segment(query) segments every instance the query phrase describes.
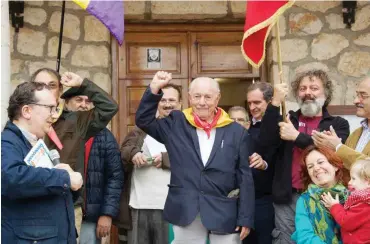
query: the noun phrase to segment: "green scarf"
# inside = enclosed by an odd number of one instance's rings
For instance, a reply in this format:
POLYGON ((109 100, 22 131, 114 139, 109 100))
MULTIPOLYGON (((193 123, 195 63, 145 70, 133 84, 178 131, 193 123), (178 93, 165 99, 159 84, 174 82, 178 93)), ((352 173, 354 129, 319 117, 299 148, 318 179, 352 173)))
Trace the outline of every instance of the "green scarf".
POLYGON ((343 205, 346 200, 348 196, 348 191, 342 184, 338 184, 331 188, 325 189, 313 184, 309 184, 307 191, 300 196, 303 197, 306 210, 308 214, 314 230, 316 235, 317 235, 324 241, 329 244, 341 244, 339 226, 335 222, 330 213, 320 201, 321 199, 321 195, 324 193, 330 192, 333 197, 337 194, 339 195, 340 203, 343 205))

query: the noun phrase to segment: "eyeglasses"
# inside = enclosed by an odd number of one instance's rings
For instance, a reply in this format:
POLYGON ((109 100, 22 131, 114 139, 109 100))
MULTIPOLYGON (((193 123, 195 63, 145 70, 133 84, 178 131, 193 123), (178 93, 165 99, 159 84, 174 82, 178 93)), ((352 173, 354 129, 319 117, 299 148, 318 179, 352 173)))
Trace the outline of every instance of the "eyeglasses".
POLYGON ((248 120, 241 118, 232 118, 232 120, 236 121, 234 122, 239 122, 244 123, 248 122, 248 120))
POLYGON ((50 90, 52 90, 59 89, 60 87, 60 85, 56 83, 52 82, 48 84, 47 84, 43 82, 34 81, 35 84, 36 82, 36 84, 44 87, 50 90))
POLYGON ((50 114, 54 114, 59 113, 60 109, 58 106, 51 105, 41 104, 35 103, 31 103, 29 104, 40 106, 45 107, 50 109, 50 114))
POLYGON ((162 104, 168 104, 166 103, 170 104, 174 104, 178 102, 177 101, 173 99, 167 99, 169 100, 163 99, 161 99, 160 102, 162 104))
POLYGON ((370 96, 370 95, 365 95, 364 93, 360 92, 356 92, 356 97, 363 101, 364 100, 368 99, 370 96))

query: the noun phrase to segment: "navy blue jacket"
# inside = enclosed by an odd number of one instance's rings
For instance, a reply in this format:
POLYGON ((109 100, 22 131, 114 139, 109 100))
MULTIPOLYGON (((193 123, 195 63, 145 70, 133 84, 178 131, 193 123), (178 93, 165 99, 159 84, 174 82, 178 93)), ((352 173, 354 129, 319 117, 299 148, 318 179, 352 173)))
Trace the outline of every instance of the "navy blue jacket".
POLYGON ((86 189, 85 214, 84 219, 88 221, 97 222, 98 218, 103 215, 111 216, 113 219, 118 215, 119 211, 120 198, 123 185, 124 176, 123 175, 123 166, 118 145, 116 140, 111 132, 105 127, 99 134, 95 136, 93 142, 89 157, 87 170, 86 189))
POLYGON ((74 210, 70 186, 70 180, 69 175, 66 170, 56 169, 37 168, 27 165, 23 160, 32 147, 16 125, 8 121, 1 135, 1 195, 2 199, 1 208, 2 219, 1 224, 1 243, 33 243, 37 241, 44 244, 55 244, 76 243, 76 236, 74 216, 74 210))
POLYGON ((186 226, 193 222, 199 213, 203 224, 208 230, 232 234, 237 226, 254 227, 254 186, 248 159, 248 132, 237 123, 232 123, 224 127, 217 128, 214 144, 208 161, 204 167, 201 157, 198 137, 195 128, 187 121, 184 114, 180 111, 172 111, 168 117, 161 119, 155 119, 158 104, 164 93, 152 94, 149 88, 144 94, 136 114, 136 122, 137 126, 161 143, 165 144, 171 164, 171 178, 169 186, 169 190, 164 209, 164 218, 173 225, 186 226), (240 187, 240 198, 227 198, 229 192, 240 187))
POLYGON ((251 125, 248 131, 251 139, 250 148, 250 153, 252 154, 255 152, 259 153, 262 157, 268 164, 268 168, 265 170, 263 170, 252 168, 252 172, 254 181, 255 191, 255 197, 260 198, 266 195, 271 195, 272 189, 272 181, 274 169, 274 164, 276 159, 274 156, 276 150, 271 150, 261 155, 261 149, 259 147, 259 137, 261 122, 257 122, 251 125))

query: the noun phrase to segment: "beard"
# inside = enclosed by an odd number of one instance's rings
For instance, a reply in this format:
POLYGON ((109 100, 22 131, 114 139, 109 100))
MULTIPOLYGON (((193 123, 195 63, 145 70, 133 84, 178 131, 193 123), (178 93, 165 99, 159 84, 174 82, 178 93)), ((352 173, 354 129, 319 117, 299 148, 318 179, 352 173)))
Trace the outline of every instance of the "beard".
POLYGON ((312 100, 308 101, 309 98, 302 99, 298 98, 298 103, 300 107, 302 115, 306 116, 307 117, 313 117, 317 115, 321 110, 325 103, 326 98, 315 98, 312 100))

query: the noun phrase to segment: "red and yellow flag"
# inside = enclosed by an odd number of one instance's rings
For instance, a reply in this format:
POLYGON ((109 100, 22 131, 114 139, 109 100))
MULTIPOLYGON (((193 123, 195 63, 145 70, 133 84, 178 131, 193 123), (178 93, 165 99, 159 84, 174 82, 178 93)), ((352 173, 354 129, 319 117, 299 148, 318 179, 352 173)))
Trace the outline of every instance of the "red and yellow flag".
POLYGON ((280 15, 281 15, 289 8, 294 4, 294 0, 278 1, 259 1, 247 0, 246 16, 244 30, 244 34, 241 47, 242 53, 244 57, 253 67, 257 68, 261 65, 265 58, 265 47, 267 38, 272 28, 277 21, 280 15))

